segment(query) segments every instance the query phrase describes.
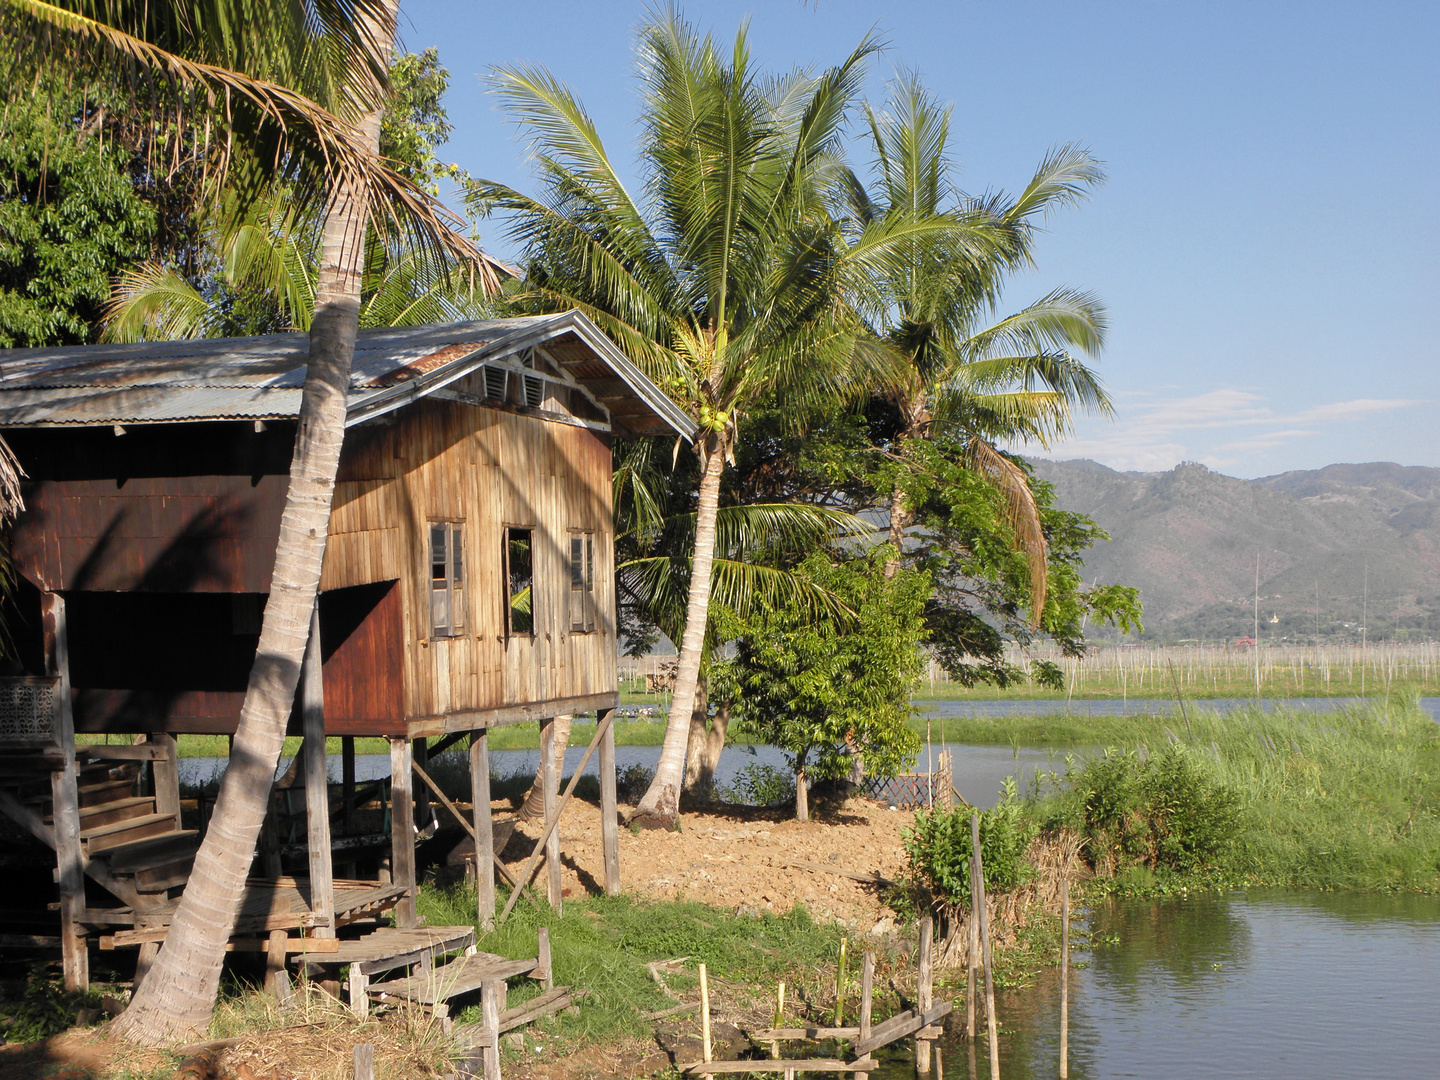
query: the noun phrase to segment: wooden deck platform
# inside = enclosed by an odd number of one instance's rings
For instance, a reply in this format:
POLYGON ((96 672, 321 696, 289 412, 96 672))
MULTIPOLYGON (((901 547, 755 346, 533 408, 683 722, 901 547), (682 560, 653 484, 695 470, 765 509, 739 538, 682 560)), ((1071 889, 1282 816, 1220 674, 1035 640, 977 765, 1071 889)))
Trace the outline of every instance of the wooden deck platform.
POLYGON ((412 928, 411 929, 381 928, 359 939, 339 941, 335 951, 316 958, 313 963, 353 965, 367 976, 423 962, 428 955, 431 959, 470 948, 475 944, 475 929, 469 926, 412 928))
MULTIPOLYGON (((233 936, 251 936, 278 930, 316 929, 317 922, 311 907, 309 882, 304 878, 276 878, 248 880, 233 936)), ((155 908, 141 911, 122 909, 84 909, 77 921, 94 926, 131 926, 133 930, 116 932, 114 946, 119 947, 163 940, 180 901, 172 899, 155 908)), ((336 880, 334 886, 336 927, 382 914, 395 906, 407 891, 403 884, 383 884, 374 881, 336 880)))

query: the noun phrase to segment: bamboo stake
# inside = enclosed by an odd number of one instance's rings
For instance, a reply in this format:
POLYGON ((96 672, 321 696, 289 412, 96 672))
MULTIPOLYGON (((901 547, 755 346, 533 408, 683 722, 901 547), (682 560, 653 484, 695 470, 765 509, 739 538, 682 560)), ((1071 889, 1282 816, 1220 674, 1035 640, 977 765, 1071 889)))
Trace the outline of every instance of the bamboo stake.
POLYGON ((843 1025, 845 986, 847 970, 847 938, 842 938, 840 948, 837 972, 836 1008, 835 1009, 834 1026, 839 1027, 843 1025))
POLYGON ((975 1022, 976 976, 979 952, 979 918, 976 900, 981 895, 982 887, 977 879, 978 863, 972 858, 970 869, 971 899, 971 909, 968 925, 966 1014, 966 1039, 973 1044, 976 1035, 975 1022))
POLYGON ((1069 907, 1069 879, 1062 879, 1061 892, 1061 916, 1062 920, 1061 967, 1060 1055, 1059 1074, 1060 1080, 1068 1080, 1068 972, 1070 912, 1069 907))
MULTIPOLYGON (((873 987, 875 956, 873 951, 867 950, 864 955, 862 965, 861 1000, 859 1018, 859 1039, 863 1042, 870 1038, 872 1030, 873 987)), ((856 1080, 869 1080, 869 1072, 856 1072, 856 1080)))
MULTIPOLYGON (((700 1004, 701 1008, 702 1042, 703 1060, 708 1063, 712 1060, 712 1047, 707 972, 705 963, 699 963, 700 1004)), ((712 1074, 703 1074, 708 1078, 712 1074)))
POLYGON ((972 838, 972 859, 979 888, 976 904, 979 913, 982 956, 984 976, 987 1027, 991 1080, 1000 1080, 1000 1067, 998 1055, 998 1037, 994 1004, 993 972, 988 913, 985 899, 978 815, 972 814, 971 822, 972 838))
MULTIPOLYGON (((782 980, 778 985, 777 992, 777 1007, 773 1026, 777 1029, 783 1027, 783 1020, 785 993, 785 984, 782 980)), ((778 1040, 771 1040, 770 1051, 772 1059, 779 1059, 779 1047, 778 1040)))
MULTIPOLYGON (((917 993, 919 1010, 923 1013, 928 1011, 933 1003, 933 918, 928 915, 921 919, 918 967, 917 993)), ((931 1061, 931 1042, 917 1035, 915 1047, 917 1073, 922 1076, 929 1076, 931 1061)))

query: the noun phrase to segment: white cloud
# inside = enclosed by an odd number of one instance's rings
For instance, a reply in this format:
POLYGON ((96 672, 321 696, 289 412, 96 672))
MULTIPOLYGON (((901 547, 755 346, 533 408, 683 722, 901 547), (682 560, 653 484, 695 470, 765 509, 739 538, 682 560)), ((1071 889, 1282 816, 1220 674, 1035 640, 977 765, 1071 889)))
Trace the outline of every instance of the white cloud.
MULTIPOLYGON (((1164 398, 1153 393, 1118 394, 1114 423, 1082 419, 1076 435, 1040 452, 1040 456, 1059 459, 1084 457, 1121 470, 1164 471, 1184 460, 1200 461, 1219 470, 1245 464, 1251 455, 1277 449, 1296 440, 1325 435, 1329 427, 1423 404, 1419 399, 1358 399, 1329 403, 1296 411, 1276 411, 1261 394, 1235 388, 1221 388, 1197 395, 1164 398)), ((1023 452, 1036 453, 1035 447, 1016 447, 1023 452)))

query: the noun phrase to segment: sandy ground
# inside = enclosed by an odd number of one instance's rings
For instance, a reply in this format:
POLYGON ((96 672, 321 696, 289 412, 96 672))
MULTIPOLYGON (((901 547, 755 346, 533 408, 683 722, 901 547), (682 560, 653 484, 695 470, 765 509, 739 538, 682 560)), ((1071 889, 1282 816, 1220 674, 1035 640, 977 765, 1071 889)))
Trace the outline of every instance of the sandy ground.
MULTIPOLYGON (((888 919, 877 884, 794 864, 806 863, 846 872, 895 880, 905 865, 902 831, 913 822, 913 815, 864 800, 850 800, 838 807, 819 811, 808 824, 788 819, 783 812, 721 807, 682 814, 679 832, 620 829, 619 846, 622 887, 626 893, 649 899, 690 899, 733 910, 742 907, 783 913, 802 903, 816 919, 841 922, 858 932, 868 932, 888 919)), ((601 891, 603 868, 599 808, 574 800, 561 820, 562 886, 572 897, 601 891)), ((518 873, 540 832, 538 822, 521 826, 501 856, 504 863, 518 873)), ((497 815, 508 810, 508 804, 496 804, 497 815)), ((543 865, 536 878, 544 882, 543 865)))

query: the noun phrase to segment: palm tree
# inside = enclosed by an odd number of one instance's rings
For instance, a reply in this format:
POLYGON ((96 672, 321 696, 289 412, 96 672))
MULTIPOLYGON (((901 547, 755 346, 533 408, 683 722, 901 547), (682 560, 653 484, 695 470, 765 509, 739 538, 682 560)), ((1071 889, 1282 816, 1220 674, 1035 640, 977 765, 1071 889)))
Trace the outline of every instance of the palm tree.
MULTIPOLYGON (((842 622, 853 615, 837 595, 791 569, 810 553, 871 532, 871 525, 842 510, 803 503, 785 502, 719 506, 717 511, 715 554, 712 565, 711 601, 746 619, 764 608, 787 608, 813 618, 830 617, 842 622)), ((617 457, 613 485, 617 540, 617 592, 623 625, 641 637, 652 626, 674 641, 683 635, 694 549, 696 515, 664 480, 654 460, 655 439, 630 444, 617 457)), ((708 792, 726 737, 729 715, 725 701, 711 720, 705 671, 716 644, 713 620, 708 620, 694 705, 692 709, 683 786, 687 790, 708 792)))
POLYGON ((297 202, 325 206, 308 363, 289 485, 257 654, 215 814, 158 959, 115 1027, 130 1041, 157 1043, 193 1035, 206 1026, 263 817, 300 671, 315 602, 344 425, 348 377, 358 321, 365 235, 370 221, 410 222, 423 242, 469 257, 464 244, 448 235, 424 192, 385 169, 377 154, 386 65, 391 54, 398 0, 296 5, 280 0, 192 0, 188 4, 48 3, 37 0, 3 0, 4 31, 16 62, 38 67, 60 56, 77 65, 116 72, 170 102, 177 129, 198 118, 221 126, 213 165, 232 190, 249 197, 282 181, 293 182, 297 202), (333 112, 296 90, 295 84, 324 97, 333 112))
MULTIPOLYGON (((148 261, 119 275, 106 310, 102 340, 126 342, 227 336, 234 331, 233 300, 259 297, 276 329, 309 331, 314 310, 320 223, 301 218, 281 192, 260 197, 242 216, 220 215, 210 228, 209 244, 218 264, 213 274, 218 286, 203 290, 176 269, 158 261, 148 261)), ((372 231, 367 235, 359 326, 366 328, 453 322, 486 317, 494 309, 482 279, 451 259, 441 260, 398 244, 388 244, 372 231)))
POLYGON ((590 118, 570 91, 542 68, 497 70, 494 84, 517 123, 527 132, 544 195, 534 199, 502 184, 476 182, 471 207, 508 214, 508 230, 528 256, 527 290, 516 299, 535 308, 578 307, 604 328, 623 350, 699 422, 695 446, 699 467, 692 564, 669 723, 654 781, 631 820, 669 828, 676 820, 710 601, 721 477, 747 410, 773 396, 795 410, 857 394, 883 378, 886 359, 865 341, 848 301, 903 250, 905 240, 926 238, 959 247, 976 239, 975 230, 954 221, 919 223, 881 215, 847 238, 827 210, 843 172, 840 156, 845 125, 867 58, 878 46, 869 37, 841 64, 818 75, 768 78, 752 66, 745 29, 725 51, 670 10, 655 16, 640 30, 642 200, 637 200, 620 179, 590 118))
MULTIPOLYGON (((848 187, 850 209, 858 230, 880 217, 904 213, 920 221, 938 214, 984 215, 995 223, 997 240, 986 257, 966 262, 948 259, 918 243, 876 286, 885 300, 871 321, 874 333, 904 359, 907 374, 895 397, 900 414, 897 454, 906 468, 906 445, 942 431, 965 442, 969 463, 1004 494, 1009 524, 1030 566, 1032 619, 1038 626, 1046 593, 1046 543, 1026 474, 993 446, 996 441, 1019 439, 1046 443, 1066 431, 1077 406, 1108 414, 1111 405, 1097 376, 1074 354, 1095 355, 1103 343, 1106 322, 1103 305, 1092 295, 1060 288, 1017 312, 991 323, 1007 273, 1031 264, 1035 236, 1043 219, 1055 208, 1075 201, 1104 178, 1098 163, 1083 149, 1065 145, 1047 155, 1020 196, 968 197, 951 186, 947 153, 951 108, 938 103, 913 74, 903 74, 894 82, 888 107, 867 110, 869 144, 874 153, 876 180, 871 191, 852 175, 848 187)), ((889 541, 899 554, 912 515, 899 479, 889 496, 889 541)))

